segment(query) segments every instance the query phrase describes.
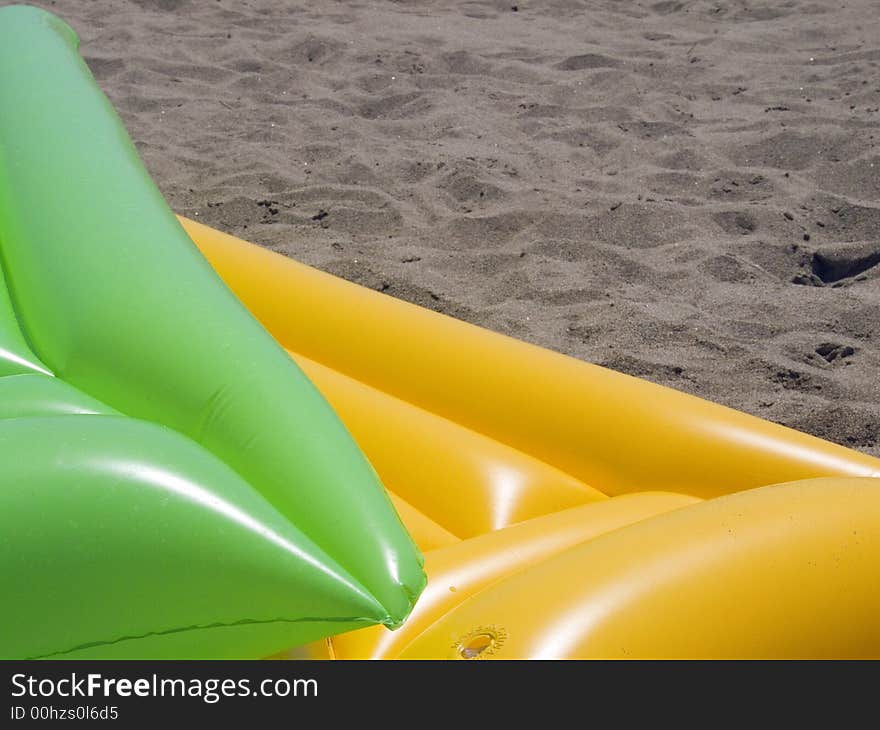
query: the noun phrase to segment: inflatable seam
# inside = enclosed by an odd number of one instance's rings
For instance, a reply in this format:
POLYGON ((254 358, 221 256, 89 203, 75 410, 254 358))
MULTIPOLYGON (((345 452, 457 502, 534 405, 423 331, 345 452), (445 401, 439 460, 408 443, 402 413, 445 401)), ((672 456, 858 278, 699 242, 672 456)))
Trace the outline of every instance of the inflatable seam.
POLYGON ((49 659, 78 651, 101 646, 107 646, 129 641, 192 631, 240 626, 263 625, 279 623, 289 624, 308 623, 360 623, 371 624, 376 623, 374 619, 363 617, 350 618, 328 617, 321 618, 313 617, 301 617, 303 618, 287 619, 281 618, 261 620, 253 619, 244 619, 232 622, 218 622, 210 624, 187 626, 149 632, 138 635, 123 636, 115 639, 94 641, 77 645, 68 649, 30 657, 25 657, 25 660, 49 659))

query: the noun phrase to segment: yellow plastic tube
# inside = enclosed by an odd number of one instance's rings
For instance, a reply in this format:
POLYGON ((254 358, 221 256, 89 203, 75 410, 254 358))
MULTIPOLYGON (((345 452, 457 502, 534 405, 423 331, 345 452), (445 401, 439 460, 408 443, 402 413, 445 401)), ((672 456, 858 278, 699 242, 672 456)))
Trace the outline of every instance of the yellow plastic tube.
POLYGON ((705 498, 765 485, 820 476, 880 476, 880 460, 712 403, 517 341, 360 287, 186 219, 183 225, 219 273, 254 314, 285 347, 375 388, 514 448, 609 495, 648 490, 684 492, 705 498))
MULTIPOLYGON (((329 638, 335 658, 360 659, 395 658, 444 615, 483 589, 549 557, 605 533, 647 518, 697 502, 697 498, 671 493, 642 493, 618 497, 550 514, 427 553, 425 568, 429 577, 428 586, 404 626, 395 631, 360 630, 329 638)), ((527 613, 533 597, 525 594, 515 601, 527 613)), ((327 651, 322 641, 312 646, 311 655, 318 658, 327 651)), ((540 621, 539 615, 533 613, 533 620, 540 621)))
POLYGON ((459 541, 457 537, 422 513, 404 500, 392 492, 388 493, 397 512, 409 533, 421 551, 433 550, 453 544, 459 541))
POLYGON ((295 358, 340 415, 392 491, 401 515, 427 553, 428 589, 407 622, 396 633, 373 627, 293 650, 290 655, 335 658, 764 657, 880 656, 880 593, 874 590, 875 565, 880 557, 880 481, 880 460, 708 402, 522 343, 359 287, 185 219, 186 229, 231 288, 295 358))
POLYGON ((473 656, 503 658, 880 658, 880 593, 877 582, 880 548, 880 482, 873 479, 819 479, 756 489, 695 504, 616 530, 559 554, 494 585, 452 610, 404 649, 401 658, 466 658, 473 656))
POLYGON ((372 388, 295 353, 291 353, 305 372, 332 405, 378 472, 388 490, 412 506, 400 514, 419 546, 424 524, 414 524, 412 507, 457 537, 466 538, 544 514, 606 498, 602 494, 562 472, 529 456, 436 415, 372 388))

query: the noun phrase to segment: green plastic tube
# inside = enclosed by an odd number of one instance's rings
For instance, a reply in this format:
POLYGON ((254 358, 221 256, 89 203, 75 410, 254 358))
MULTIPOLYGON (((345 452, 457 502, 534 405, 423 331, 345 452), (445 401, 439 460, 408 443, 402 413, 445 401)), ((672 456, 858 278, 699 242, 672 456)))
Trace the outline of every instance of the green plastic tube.
POLYGON ((44 591, 0 602, 0 627, 16 621, 15 640, 0 632, 0 656, 49 655, 91 645, 90 654, 120 656, 122 636, 164 636, 162 640, 137 639, 137 653, 197 656, 256 655, 368 621, 395 627, 405 618, 425 584, 422 561, 372 469, 330 407, 295 364, 223 284, 186 235, 145 170, 120 121, 79 56, 74 31, 56 16, 28 6, 0 8, 0 259, 6 287, 0 286, 0 379, 28 373, 57 378, 79 394, 32 395, 90 404, 93 412, 39 419, 53 408, 18 404, 0 423, 0 497, 13 500, 2 507, 0 581, 17 597, 39 572, 44 591), (229 494, 232 501, 247 499, 253 526, 271 518, 272 530, 303 550, 280 558, 277 541, 258 529, 232 531, 206 500, 169 499, 166 492, 184 476, 205 494, 229 494), (24 541, 15 525, 32 514, 27 490, 6 494, 25 475, 40 506, 41 542, 24 541), (131 575, 123 602, 108 606, 95 587, 121 572, 131 575), (91 553, 70 552, 69 515, 75 504, 81 523, 76 539, 97 547, 91 553), (101 449, 132 465, 124 477, 107 475, 101 449), (89 432, 89 459, 75 460, 77 434, 89 432), (84 610, 73 615, 58 606, 59 591, 84 610), (204 640, 193 648, 179 635, 189 627, 204 640), (167 539, 179 567, 156 549, 167 539), (187 541, 164 532, 191 524, 187 541), (52 622, 71 626, 42 637, 43 628, 52 622), (100 500, 104 488, 114 490, 114 499, 100 500), (113 623, 85 619, 113 614, 113 623), (154 490, 141 486, 155 477, 154 490))
MULTIPOLYGON (((1 264, 0 266, 0 377, 13 374, 36 372, 48 375, 51 374, 30 349, 24 339, 10 299, 1 264)), ((2 145, 0 145, 0 164, 2 164, 2 145)), ((0 99, 0 115, 4 114, 1 101, 0 99)))
MULTIPOLYGON (((0 377, 0 419, 6 419, 37 416, 62 415, 119 415, 114 410, 57 378, 30 373, 0 377)), ((3 479, 3 470, 0 466, 0 479, 3 479)))
POLYGON ((195 444, 162 427, 131 418, 108 416, 40 416, 0 420, 0 461, 3 465, 3 487, 0 491, 0 525, 3 585, 3 655, 20 658, 99 656, 112 651, 140 658, 163 658, 167 638, 177 634, 174 658, 258 656, 335 632, 384 621, 385 610, 322 551, 230 469, 195 444), (235 636, 237 626, 258 626, 265 632, 264 643, 251 647, 235 636))

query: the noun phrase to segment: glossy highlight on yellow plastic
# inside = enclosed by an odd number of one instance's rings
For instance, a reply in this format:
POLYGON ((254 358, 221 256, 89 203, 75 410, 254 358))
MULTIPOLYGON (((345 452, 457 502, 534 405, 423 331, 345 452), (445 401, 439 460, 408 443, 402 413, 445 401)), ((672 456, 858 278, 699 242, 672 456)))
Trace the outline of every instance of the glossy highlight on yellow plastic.
POLYGON ((398 655, 402 658, 432 657, 462 659, 462 640, 486 625, 504 630, 503 645, 495 647, 492 658, 560 659, 586 657, 617 658, 880 658, 880 592, 875 585, 880 548, 880 484, 874 479, 818 479, 756 489, 687 506, 605 534, 546 560, 486 589, 447 614, 398 655))
POLYGON ((461 538, 471 537, 543 514, 607 498, 601 492, 530 456, 437 415, 377 390, 296 353, 291 354, 336 410, 380 474, 387 488, 425 513, 442 515, 444 528, 461 538))
MULTIPOLYGON (((617 497, 550 514, 426 553, 426 569, 430 576, 429 584, 404 626, 395 632, 367 629, 342 635, 333 639, 335 651, 341 656, 353 656, 361 658, 391 658, 397 656, 440 618, 484 589, 532 565, 537 564, 555 554, 607 532, 646 518, 700 501, 696 498, 668 493, 645 493, 617 497)), ((526 599, 517 601, 524 611, 531 611, 532 600, 525 593, 526 599)))

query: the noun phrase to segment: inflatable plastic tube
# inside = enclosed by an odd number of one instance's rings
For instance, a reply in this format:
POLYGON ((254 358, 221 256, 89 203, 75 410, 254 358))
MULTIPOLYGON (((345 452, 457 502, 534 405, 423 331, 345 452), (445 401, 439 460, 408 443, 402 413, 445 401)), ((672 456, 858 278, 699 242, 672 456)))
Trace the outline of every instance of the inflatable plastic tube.
POLYGON ((504 444, 609 495, 648 490, 681 492, 707 498, 764 485, 821 476, 880 476, 880 460, 683 393, 554 353, 401 301, 345 281, 189 220, 182 223, 215 268, 251 311, 286 348, 373 387, 504 444), (307 320, 295 315, 300 311, 319 313, 307 320))
POLYGON ((423 513, 395 494, 389 491, 389 496, 398 513, 411 536, 421 551, 433 550, 458 542, 459 538, 429 518, 423 513))
MULTIPOLYGON (((161 463, 168 479, 194 468, 198 479, 212 458, 234 473, 319 549, 302 553, 303 567, 289 574, 303 592, 327 573, 349 577, 334 582, 337 600, 325 602, 334 612, 324 615, 304 598, 283 613, 291 635, 300 634, 295 621, 328 627, 327 621, 358 616, 394 627, 405 618, 425 583, 420 557, 372 469, 322 395, 225 286, 190 241, 149 178, 121 124, 76 51, 76 36, 62 21, 39 9, 13 6, 0 9, 0 260, 6 285, 0 293, 0 377, 30 372, 57 379, 111 411, 165 428, 191 445, 174 450, 181 463, 161 463), (299 605, 310 611, 297 618, 289 613, 299 605)), ((260 605, 236 616, 229 605, 216 604, 214 621, 177 615, 177 628, 221 622, 225 627, 202 646, 203 656, 246 650, 233 625, 249 623, 260 605)), ((111 522, 130 525, 133 514, 123 499, 94 529, 106 561, 116 560, 118 533, 111 522)), ((12 596, 31 575, 18 572, 20 546, 9 538, 0 561, 0 580, 12 596)), ((46 489, 64 490, 71 465, 55 460, 38 477, 46 489)), ((166 580, 162 592, 149 596, 150 609, 160 619, 165 606, 178 605, 178 584, 166 580)), ((68 540, 62 532, 27 564, 52 572, 52 551, 65 552, 68 540)), ((127 550, 130 572, 149 571, 154 552, 127 550)), ((64 423, 67 437, 108 417, 79 414, 64 423)), ((70 599, 90 603, 68 573, 56 576, 56 589, 70 588, 70 599)), ((97 453, 77 471, 81 478, 103 481, 97 453)), ((0 607, 0 623, 28 617, 5 600, 0 607)), ((19 644, 0 639, 0 656, 19 656, 19 644)), ((67 644, 43 645, 40 652, 69 650, 67 644)), ((97 560, 89 568, 100 575, 108 566, 97 560)), ((7 460, 0 460, 3 482, 9 481, 7 460)), ((95 499, 94 493, 77 489, 76 498, 95 499)), ((134 649, 155 654, 145 640, 134 649)), ((162 645, 174 652, 177 641, 162 640, 162 645)), ((265 638, 265 632, 247 629, 244 634, 265 638)), ((131 463, 148 463, 139 450, 131 463)), ((16 418, 4 420, 4 429, 14 429, 16 418)), ((152 634, 169 629, 159 620, 152 634)), ((83 639, 108 646, 100 636, 83 639)), ((109 432, 101 445, 113 446, 109 432)), ((135 439, 120 446, 135 448, 135 439)))
MULTIPOLYGON (((39 360, 26 343, 24 338, 10 298, 2 265, 2 258, 0 258, 0 377, 24 373, 40 373, 46 375, 51 375, 48 369, 39 360)), ((0 165, 2 165, 2 148, 0 148, 0 165)))
MULTIPOLYGON (((550 514, 427 553, 426 568, 430 577, 428 586, 405 625, 395 632, 377 627, 337 636, 331 640, 335 658, 352 659, 396 658, 423 633, 450 611, 487 587, 569 548, 626 525, 698 502, 696 498, 668 493, 643 493, 623 496, 550 514)), ((532 602, 532 596, 524 592, 516 602, 527 612, 532 602)), ((580 572, 576 570, 567 578, 570 586, 580 572)), ((319 646, 312 650, 317 657, 324 649, 319 646)), ((537 613, 532 619, 542 621, 537 613)))
MULTIPOLYGON (((742 489, 741 493, 709 499, 704 505, 681 506, 668 514, 621 522, 602 535, 566 542, 556 534, 553 519, 619 507, 619 497, 530 520, 537 544, 513 527, 456 543, 426 554, 429 588, 408 622, 396 634, 373 627, 291 650, 286 656, 322 658, 478 658, 626 656, 782 657, 872 655, 879 623, 866 613, 875 610, 870 544, 855 560, 831 564, 826 560, 855 533, 880 534, 880 521, 872 504, 880 490, 878 479, 823 478, 779 487, 755 488, 781 474, 791 477, 820 474, 880 476, 880 460, 644 382, 611 373, 466 325, 350 284, 191 221, 183 223, 218 271, 299 361, 348 422, 370 456, 388 448, 368 426, 384 399, 350 396, 345 386, 405 403, 404 392, 426 396, 398 411, 402 425, 412 413, 427 414, 475 434, 446 408, 425 408, 430 383, 455 394, 456 412, 468 414, 484 403, 474 385, 488 389, 490 404, 478 410, 483 426, 475 450, 490 442, 572 479, 557 463, 536 457, 549 451, 505 440, 514 431, 506 405, 493 409, 503 395, 484 373, 517 373, 522 390, 509 395, 523 407, 516 424, 549 418, 567 393, 584 418, 553 425, 573 450, 580 443, 580 461, 614 465, 625 476, 613 475, 601 486, 619 487, 639 471, 645 484, 626 486, 639 499, 650 485, 680 482, 680 490, 715 495, 742 489), (421 386, 379 388, 373 375, 388 352, 390 365, 406 377, 418 363, 431 371, 421 386), (597 436, 591 419, 613 411, 616 397, 630 413, 644 413, 646 419, 618 425, 621 433, 597 436), (594 615, 617 595, 624 596, 608 610, 615 615, 598 627, 580 625, 566 632, 574 617, 594 615), (417 348, 397 348, 385 338, 388 331, 402 335, 405 326, 420 332, 417 348), (296 323, 294 313, 301 306, 326 314, 319 322, 296 323), (554 545, 560 546, 518 563, 516 557, 531 544, 554 545), (675 581, 652 556, 664 556, 680 569, 675 581), (798 618, 775 635, 773 623, 797 612, 798 618), (626 436, 631 441, 625 450, 602 453, 599 448, 617 447, 626 436), (810 566, 824 553, 822 573, 810 574, 810 566), (679 613, 673 608, 678 590, 687 593, 679 613), (351 329, 339 311, 350 312, 357 323, 351 329), (726 638, 710 637, 713 625, 721 626, 726 638), (299 352, 325 359, 314 367, 299 352), (728 617, 718 595, 735 608, 728 617), (754 637, 744 639, 755 617, 754 637), (823 525, 823 509, 835 515, 823 525), (683 638, 695 621, 694 638, 683 638), (470 405, 457 393, 470 392, 470 405), (722 586, 715 571, 729 579, 722 586)), ((419 502, 419 473, 401 456, 394 481, 412 491, 406 495, 421 514, 442 527, 461 526, 455 509, 439 500, 419 502)), ((472 509, 497 494, 482 487, 472 509)))
POLYGON ((880 658, 880 594, 876 582, 880 553, 880 483, 875 479, 821 479, 755 489, 689 506, 616 530, 557 555, 484 590, 445 615, 401 652, 401 658, 765 658, 880 658))
POLYGON ((119 415, 116 411, 56 378, 52 378, 34 374, 20 374, 0 378, 0 419, 18 418, 29 416, 66 415, 119 415))
POLYGON ((361 383, 295 353, 290 353, 335 409, 379 473, 386 487, 421 512, 431 516, 457 537, 468 538, 544 514, 603 499, 604 495, 568 475, 521 452, 361 383))
POLYGON ((29 658, 137 657, 150 658, 259 657, 295 643, 385 620, 385 609, 307 537, 266 502, 234 472, 191 441, 157 425, 118 416, 64 416, 0 419, 0 463, 4 472, 0 492, 0 572, 4 584, 2 650, 4 657, 29 658))

